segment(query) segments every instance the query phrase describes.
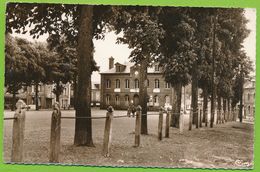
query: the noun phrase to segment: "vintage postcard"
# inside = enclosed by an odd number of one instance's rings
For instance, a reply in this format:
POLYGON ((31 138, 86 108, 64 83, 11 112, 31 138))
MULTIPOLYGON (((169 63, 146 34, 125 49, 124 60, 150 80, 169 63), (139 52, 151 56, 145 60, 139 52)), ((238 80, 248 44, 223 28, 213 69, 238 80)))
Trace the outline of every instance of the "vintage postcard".
POLYGON ((3 144, 3 159, 5 163, 86 165, 91 166, 185 168, 254 169, 254 142, 256 51, 256 8, 227 8, 115 5, 93 5, 38 3, 19 3, 11 2, 6 4, 5 19, 5 64, 4 87, 3 144))

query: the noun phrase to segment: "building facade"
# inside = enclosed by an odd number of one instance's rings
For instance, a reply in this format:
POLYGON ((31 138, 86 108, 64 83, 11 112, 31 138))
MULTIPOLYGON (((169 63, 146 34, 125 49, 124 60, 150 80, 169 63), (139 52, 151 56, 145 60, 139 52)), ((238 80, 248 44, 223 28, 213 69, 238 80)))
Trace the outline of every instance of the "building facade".
MULTIPOLYGON (((139 104, 139 84, 140 86, 139 80, 140 66, 134 64, 129 62, 123 64, 117 63, 114 64, 114 60, 113 57, 110 57, 109 62, 109 70, 107 71, 101 72, 101 94, 100 105, 102 109, 104 109, 111 105, 116 109, 127 109, 132 102, 135 106, 139 104)), ((148 95, 147 100, 148 110, 157 110, 160 106, 171 105, 171 98, 173 90, 169 83, 165 82, 162 72, 159 66, 155 64, 155 66, 148 68, 147 75, 147 91, 148 95)))
MULTIPOLYGON (((50 85, 44 84, 39 84, 38 89, 38 104, 40 109, 51 109, 53 104, 57 101, 56 98, 55 93, 54 95, 53 90, 55 86, 54 84, 50 85)), ((71 83, 66 83, 68 84, 63 84, 64 89, 60 96, 58 102, 60 103, 60 107, 63 109, 69 109, 74 107, 74 92, 73 87, 71 83)), ((16 101, 18 101, 18 99, 22 99, 26 104, 30 106, 30 109, 36 109, 35 102, 36 102, 36 98, 35 94, 36 90, 34 85, 30 86, 24 87, 23 88, 19 90, 17 95, 16 96, 16 101)), ((98 83, 93 83, 92 86, 92 100, 91 105, 94 106, 99 106, 100 104, 100 84, 98 83)), ((5 89, 4 91, 5 109, 10 109, 12 103, 13 95, 9 93, 5 89)))
POLYGON ((243 106, 244 104, 243 109, 244 109, 243 111, 243 115, 245 118, 248 117, 253 117, 255 113, 255 81, 254 79, 252 80, 247 80, 244 85, 243 92, 243 106))

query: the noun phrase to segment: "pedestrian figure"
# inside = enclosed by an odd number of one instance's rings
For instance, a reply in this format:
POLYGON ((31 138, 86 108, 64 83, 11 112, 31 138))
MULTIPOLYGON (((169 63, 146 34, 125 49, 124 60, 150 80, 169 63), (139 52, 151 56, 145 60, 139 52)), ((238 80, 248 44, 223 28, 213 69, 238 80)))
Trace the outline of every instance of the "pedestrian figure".
POLYGON ((135 117, 136 108, 135 107, 132 101, 131 102, 128 109, 127 114, 128 117, 132 117, 130 116, 135 117))

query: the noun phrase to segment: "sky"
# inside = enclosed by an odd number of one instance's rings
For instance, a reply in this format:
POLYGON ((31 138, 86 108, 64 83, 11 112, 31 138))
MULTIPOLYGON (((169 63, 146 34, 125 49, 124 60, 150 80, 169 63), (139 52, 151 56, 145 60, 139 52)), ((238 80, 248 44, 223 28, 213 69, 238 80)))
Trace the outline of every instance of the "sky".
MULTIPOLYGON (((100 66, 100 72, 102 72, 108 70, 108 62, 109 57, 113 56, 115 60, 115 64, 116 62, 123 63, 129 60, 129 56, 131 51, 126 44, 116 44, 116 40, 117 36, 112 31, 111 33, 107 33, 105 36, 105 40, 93 40, 95 49, 94 58, 97 63, 98 66, 100 66)), ((245 40, 243 44, 244 46, 244 50, 245 50, 247 54, 253 62, 255 68, 256 50, 256 9, 248 8, 246 9, 245 10, 245 16, 249 21, 247 24, 247 28, 251 31, 249 35, 245 40)), ((16 36, 21 37, 27 39, 31 41, 45 42, 48 36, 49 35, 44 35, 40 37, 40 38, 36 40, 34 39, 28 33, 26 34, 13 34, 13 36, 16 36)), ((100 82, 100 76, 98 72, 93 72, 92 79, 93 82, 100 82)))

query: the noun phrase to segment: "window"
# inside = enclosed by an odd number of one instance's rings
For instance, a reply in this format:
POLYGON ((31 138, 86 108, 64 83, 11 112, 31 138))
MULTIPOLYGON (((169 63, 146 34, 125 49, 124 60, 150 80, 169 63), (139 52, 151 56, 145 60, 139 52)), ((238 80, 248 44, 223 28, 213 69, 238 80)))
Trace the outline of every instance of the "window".
POLYGON ((155 65, 155 71, 159 71, 159 65, 155 65))
POLYGON ((118 79, 116 79, 116 88, 120 88, 120 80, 118 79))
POLYGON ((120 105, 120 100, 119 95, 116 95, 115 101, 116 99, 116 105, 120 105))
POLYGON ((170 84, 167 82, 165 82, 165 88, 170 88, 170 84))
POLYGON ((108 78, 106 81, 106 88, 111 88, 111 82, 108 78))
POLYGON ((137 79, 135 79, 135 88, 139 88, 139 80, 137 79))
POLYGON ((129 80, 127 78, 125 81, 125 88, 127 88, 128 90, 129 86, 129 80))
POLYGON ((127 95, 125 95, 125 101, 128 102, 129 102, 129 96, 127 95))
POLYGON ((154 102, 155 104, 159 103, 159 98, 156 94, 154 97, 154 102))
POLYGON ((110 95, 106 95, 106 105, 110 105, 110 95))
POLYGON ((159 80, 157 79, 155 79, 155 88, 160 88, 159 84, 159 80))
POLYGON ((121 72, 121 66, 117 65, 119 66, 116 66, 116 72, 121 72))

